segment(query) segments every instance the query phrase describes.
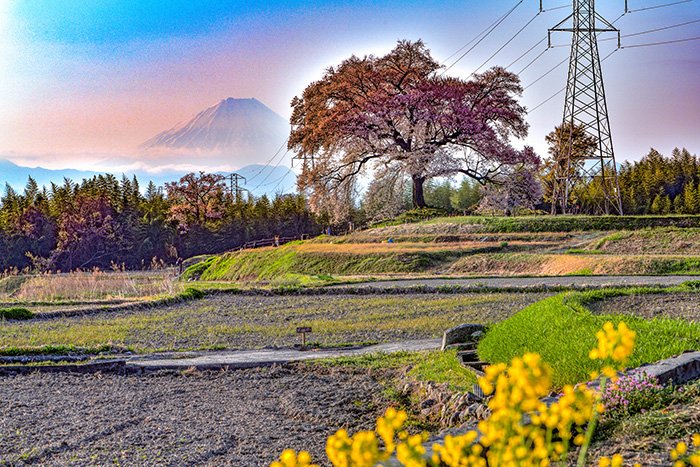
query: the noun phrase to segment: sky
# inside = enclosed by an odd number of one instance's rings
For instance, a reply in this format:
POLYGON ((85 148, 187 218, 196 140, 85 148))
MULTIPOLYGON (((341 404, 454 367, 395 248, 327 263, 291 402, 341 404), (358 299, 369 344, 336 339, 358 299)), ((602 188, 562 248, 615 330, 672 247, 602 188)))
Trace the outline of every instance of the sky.
MULTIPOLYGON (((385 54, 401 39, 423 40, 439 62, 453 63, 446 59, 518 3, 512 14, 492 33, 447 72, 465 79, 528 22, 533 21, 485 66, 507 65, 547 35, 547 30, 569 14, 566 0, 544 0, 545 12, 538 14, 539 0, 436 0, 431 2, 408 0, 215 1, 195 0, 0 0, 0 156, 21 164, 46 167, 111 170, 136 165, 155 168, 168 161, 147 159, 135 149, 140 143, 227 97, 255 97, 287 119, 290 114, 290 100, 327 69, 353 54, 385 54)), ((617 161, 638 160, 653 147, 667 154, 678 145, 700 154, 700 41, 619 50, 602 64, 617 161)), ((542 156, 546 155, 545 135, 561 122, 564 96, 560 94, 538 107, 566 84, 566 64, 553 68, 569 55, 570 33, 555 33, 552 38, 554 45, 520 75, 526 89, 521 100, 529 109, 530 135, 518 145, 531 144, 542 156)), ((625 35, 700 19, 700 0, 657 9, 646 9, 672 0, 629 0, 630 11, 615 23, 625 35)), ((624 46, 700 36, 700 22, 655 33, 623 38, 624 46)), ((599 12, 611 22, 624 12, 624 0, 599 1, 599 12)), ((510 69, 517 73, 547 48, 543 43, 510 69)), ((599 42, 602 57, 616 48, 615 39, 599 42)), ((272 155, 261 155, 262 164, 272 155)))

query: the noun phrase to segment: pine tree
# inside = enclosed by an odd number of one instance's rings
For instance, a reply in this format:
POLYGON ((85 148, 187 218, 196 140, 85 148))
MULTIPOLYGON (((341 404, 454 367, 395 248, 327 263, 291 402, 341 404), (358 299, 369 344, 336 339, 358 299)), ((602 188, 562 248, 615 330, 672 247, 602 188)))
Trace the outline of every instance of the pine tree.
POLYGON ((682 214, 684 211, 684 202, 683 195, 681 194, 676 196, 673 200, 672 207, 672 212, 676 214, 682 214))
POLYGON ((672 203, 670 197, 666 195, 662 197, 661 203, 661 210, 660 214, 664 214, 665 215, 670 214, 672 209, 672 203))
POLYGON ((683 213, 688 214, 695 214, 699 212, 697 210, 698 202, 697 196, 698 192, 696 186, 692 183, 687 183, 684 188, 683 195, 683 213))

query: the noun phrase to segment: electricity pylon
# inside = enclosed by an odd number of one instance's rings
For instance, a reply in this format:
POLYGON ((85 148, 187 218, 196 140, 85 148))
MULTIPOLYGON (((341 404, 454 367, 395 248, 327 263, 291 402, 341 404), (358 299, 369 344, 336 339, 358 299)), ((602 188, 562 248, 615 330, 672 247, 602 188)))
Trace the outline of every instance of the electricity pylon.
POLYGON ((245 185, 246 181, 246 178, 237 173, 232 173, 228 175, 230 184, 229 185, 231 198, 234 200, 240 199, 243 191, 248 191, 240 186, 241 179, 245 185))
POLYGON ((600 192, 597 207, 598 213, 611 213, 623 214, 616 163, 614 153, 597 40, 598 34, 605 32, 617 32, 620 47, 620 31, 595 11, 595 0, 573 0, 573 13, 548 31, 551 45, 551 32, 573 32, 562 129, 568 128, 570 132, 568 140, 561 138, 562 143, 555 164, 555 174, 552 207, 552 214, 569 212, 569 197, 576 184, 583 182, 595 183, 600 192), (583 154, 574 154, 573 133, 577 126, 597 140, 597 148, 593 151, 583 154), (564 27, 570 19, 573 27, 564 27))

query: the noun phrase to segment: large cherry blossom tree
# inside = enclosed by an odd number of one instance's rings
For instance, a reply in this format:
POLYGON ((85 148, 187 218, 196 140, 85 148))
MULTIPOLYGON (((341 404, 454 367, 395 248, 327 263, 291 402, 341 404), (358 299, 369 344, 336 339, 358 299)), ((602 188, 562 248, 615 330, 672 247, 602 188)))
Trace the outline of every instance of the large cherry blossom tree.
POLYGON ((529 146, 519 151, 510 144, 511 137, 520 138, 527 136, 526 109, 517 102, 522 90, 518 76, 498 66, 467 80, 444 76, 439 65, 422 42, 400 41, 392 51, 384 56, 351 57, 336 67, 329 68, 321 79, 310 84, 301 96, 293 99, 292 129, 288 146, 305 161, 299 181, 300 189, 310 191, 310 203, 318 210, 335 209, 335 213, 352 198, 359 178, 372 171, 400 170, 412 180, 414 207, 425 207, 423 188, 425 181, 435 177, 463 174, 484 184, 496 179, 506 168, 526 164, 538 164, 539 158, 529 146))

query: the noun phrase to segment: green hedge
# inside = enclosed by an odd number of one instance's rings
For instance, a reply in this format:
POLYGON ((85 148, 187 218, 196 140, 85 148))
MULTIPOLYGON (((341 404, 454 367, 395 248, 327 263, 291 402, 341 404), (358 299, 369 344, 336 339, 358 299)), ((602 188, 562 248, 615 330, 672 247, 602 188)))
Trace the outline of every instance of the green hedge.
POLYGON ((669 227, 686 228, 700 228, 700 216, 683 216, 679 215, 659 216, 582 216, 535 216, 513 217, 484 217, 474 216, 437 218, 425 222, 427 223, 459 223, 480 226, 479 231, 494 233, 530 232, 556 232, 633 230, 647 228, 669 227))
POLYGON ((34 313, 25 308, 13 307, 11 308, 0 308, 0 319, 13 320, 26 320, 34 318, 34 313))

